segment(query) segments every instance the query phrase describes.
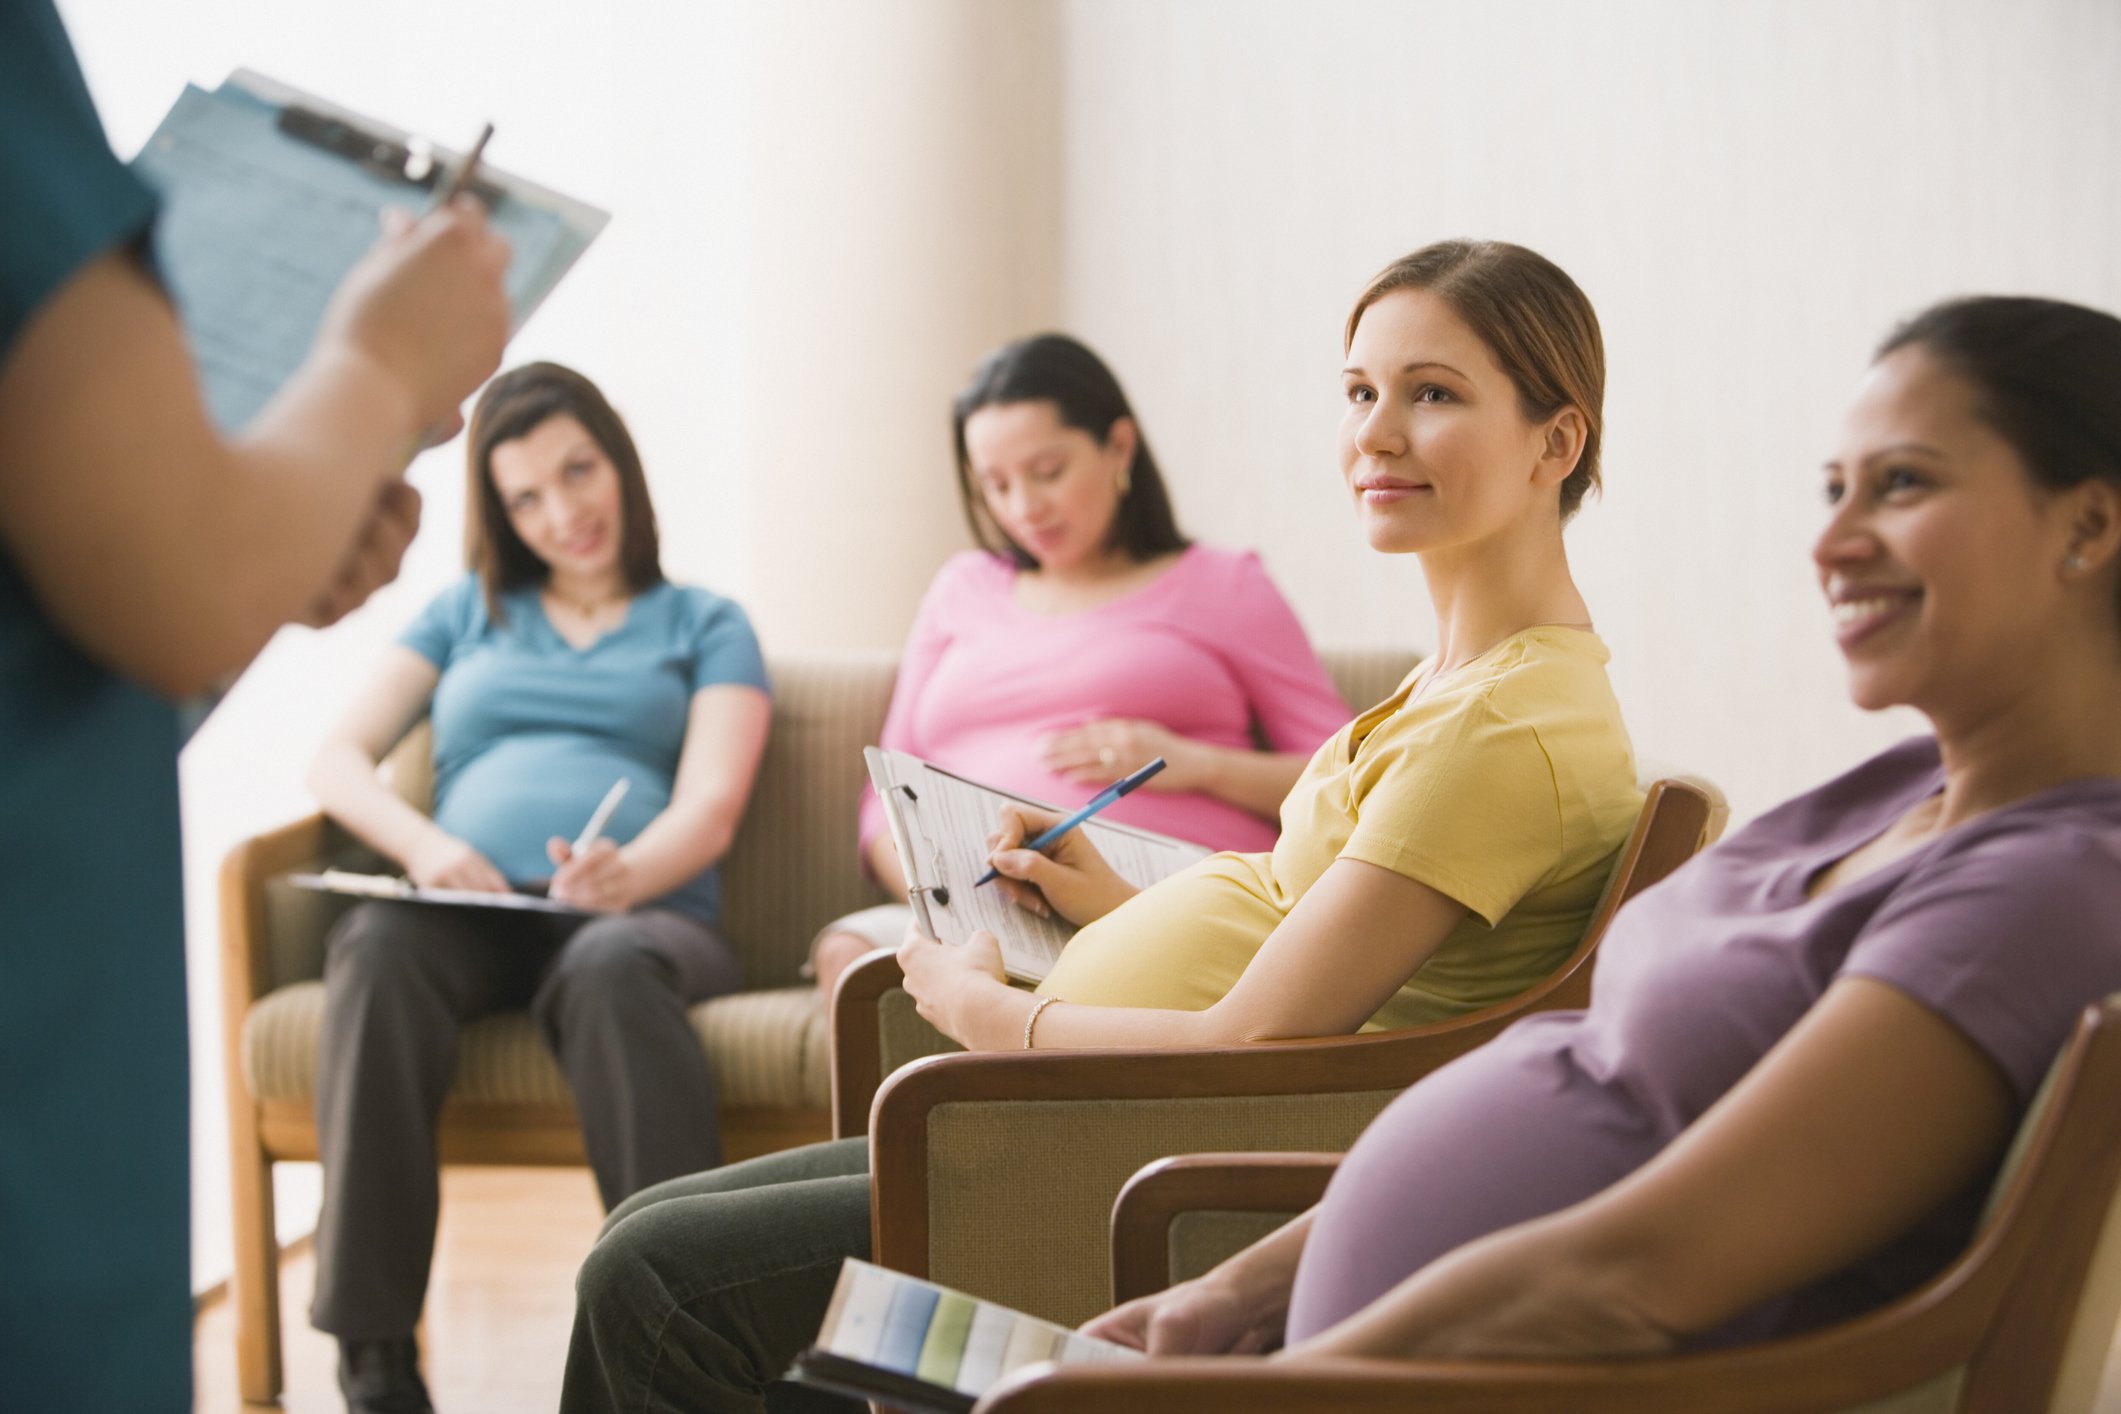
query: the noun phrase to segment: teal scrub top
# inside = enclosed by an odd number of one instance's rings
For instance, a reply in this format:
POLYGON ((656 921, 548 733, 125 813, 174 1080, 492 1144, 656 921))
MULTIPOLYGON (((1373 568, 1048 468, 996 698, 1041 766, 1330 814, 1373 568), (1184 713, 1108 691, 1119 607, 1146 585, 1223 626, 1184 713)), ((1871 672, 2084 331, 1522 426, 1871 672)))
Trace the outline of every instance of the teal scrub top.
MULTIPOLYGON (((518 885, 551 876, 547 840, 577 837, 617 779, 630 784, 601 832, 619 845, 629 842, 670 805, 694 695, 718 684, 768 689, 762 653, 748 618, 735 602, 702 588, 659 582, 636 594, 622 623, 586 647, 574 648, 553 629, 535 586, 502 593, 498 618, 489 612, 480 579, 468 574, 438 595, 399 638, 440 670, 430 712, 434 730, 434 819, 444 830, 474 846, 518 885)), ((711 923, 720 922, 718 872, 711 866, 654 902, 711 923)))
MULTIPOLYGON (((191 1404, 188 1113, 184 946, 176 769, 178 722, 170 704, 83 656, 52 627, 0 541, 0 1410, 183 1411, 191 1404)), ((51 0, 0 0, 0 368, 12 357, 25 326, 68 279, 100 254, 141 241, 153 220, 154 197, 111 152, 51 0)))

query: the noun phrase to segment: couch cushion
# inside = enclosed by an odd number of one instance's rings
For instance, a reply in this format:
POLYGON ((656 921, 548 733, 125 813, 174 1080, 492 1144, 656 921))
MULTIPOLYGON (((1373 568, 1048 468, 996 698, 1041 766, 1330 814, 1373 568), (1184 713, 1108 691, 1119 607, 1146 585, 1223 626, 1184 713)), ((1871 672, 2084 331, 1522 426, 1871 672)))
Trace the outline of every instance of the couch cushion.
MULTIPOLYGON (((691 1007, 690 1018, 715 1073, 723 1106, 822 1110, 829 1102, 828 1026, 814 989, 808 986, 738 993, 691 1007)), ((450 1099, 469 1103, 568 1104, 571 1097, 563 1074, 527 1012, 514 1012, 474 1021, 465 1027, 450 1099)), ((252 1096, 260 1100, 311 1100, 315 1091, 318 1037, 323 1013, 323 983, 311 981, 282 987, 253 1004, 242 1031, 242 1067, 252 1096)))

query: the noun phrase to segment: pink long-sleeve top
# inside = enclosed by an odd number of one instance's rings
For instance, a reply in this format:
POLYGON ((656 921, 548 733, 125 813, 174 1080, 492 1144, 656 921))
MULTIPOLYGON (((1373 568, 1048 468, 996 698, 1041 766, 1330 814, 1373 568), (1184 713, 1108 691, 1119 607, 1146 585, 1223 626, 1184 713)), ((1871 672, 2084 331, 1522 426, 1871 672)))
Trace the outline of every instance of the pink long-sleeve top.
MULTIPOLYGON (((1241 750, 1256 746, 1254 731, 1275 751, 1309 755, 1351 716, 1294 615, 1253 553, 1195 544, 1156 580, 1127 596, 1075 613, 1051 616, 1024 609, 1013 595, 1014 566, 998 555, 968 550, 945 562, 922 600, 902 658, 880 743, 983 783, 1065 807, 1077 806, 1096 792, 1043 769, 1038 746, 1050 734, 1107 718, 1149 719, 1184 737, 1241 750)), ((1274 846, 1276 823, 1204 794, 1139 790, 1112 806, 1107 818, 1225 850, 1259 851, 1274 846)), ((860 839, 864 853, 887 824, 872 792, 861 802, 860 839)))

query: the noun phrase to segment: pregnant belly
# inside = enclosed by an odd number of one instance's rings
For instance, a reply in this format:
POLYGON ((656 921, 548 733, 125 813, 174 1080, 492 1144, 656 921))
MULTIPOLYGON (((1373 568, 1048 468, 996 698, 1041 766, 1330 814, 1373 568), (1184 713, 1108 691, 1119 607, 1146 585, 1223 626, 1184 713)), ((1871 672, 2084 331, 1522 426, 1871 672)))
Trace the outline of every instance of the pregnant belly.
POLYGON ((1321 1204, 1299 1266, 1288 1323, 1288 1341, 1302 1340, 1357 1312, 1439 1256, 1488 1233, 1557 1211, 1604 1189, 1652 1156, 1663 1142, 1624 1095, 1592 1083, 1570 1061, 1562 1035, 1577 1019, 1574 1014, 1528 1021, 1486 1046, 1423 1079, 1385 1109, 1350 1149, 1321 1204))

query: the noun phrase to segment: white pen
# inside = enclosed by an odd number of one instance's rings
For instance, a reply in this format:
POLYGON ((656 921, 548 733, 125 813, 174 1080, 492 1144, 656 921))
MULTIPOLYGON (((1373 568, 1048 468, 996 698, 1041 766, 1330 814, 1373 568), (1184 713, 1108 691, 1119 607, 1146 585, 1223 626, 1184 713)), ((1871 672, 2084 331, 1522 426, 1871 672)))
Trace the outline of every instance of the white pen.
POLYGON ((581 855, 597 841, 609 819, 629 788, 629 778, 620 777, 609 790, 572 846, 572 853, 576 856, 581 855))

